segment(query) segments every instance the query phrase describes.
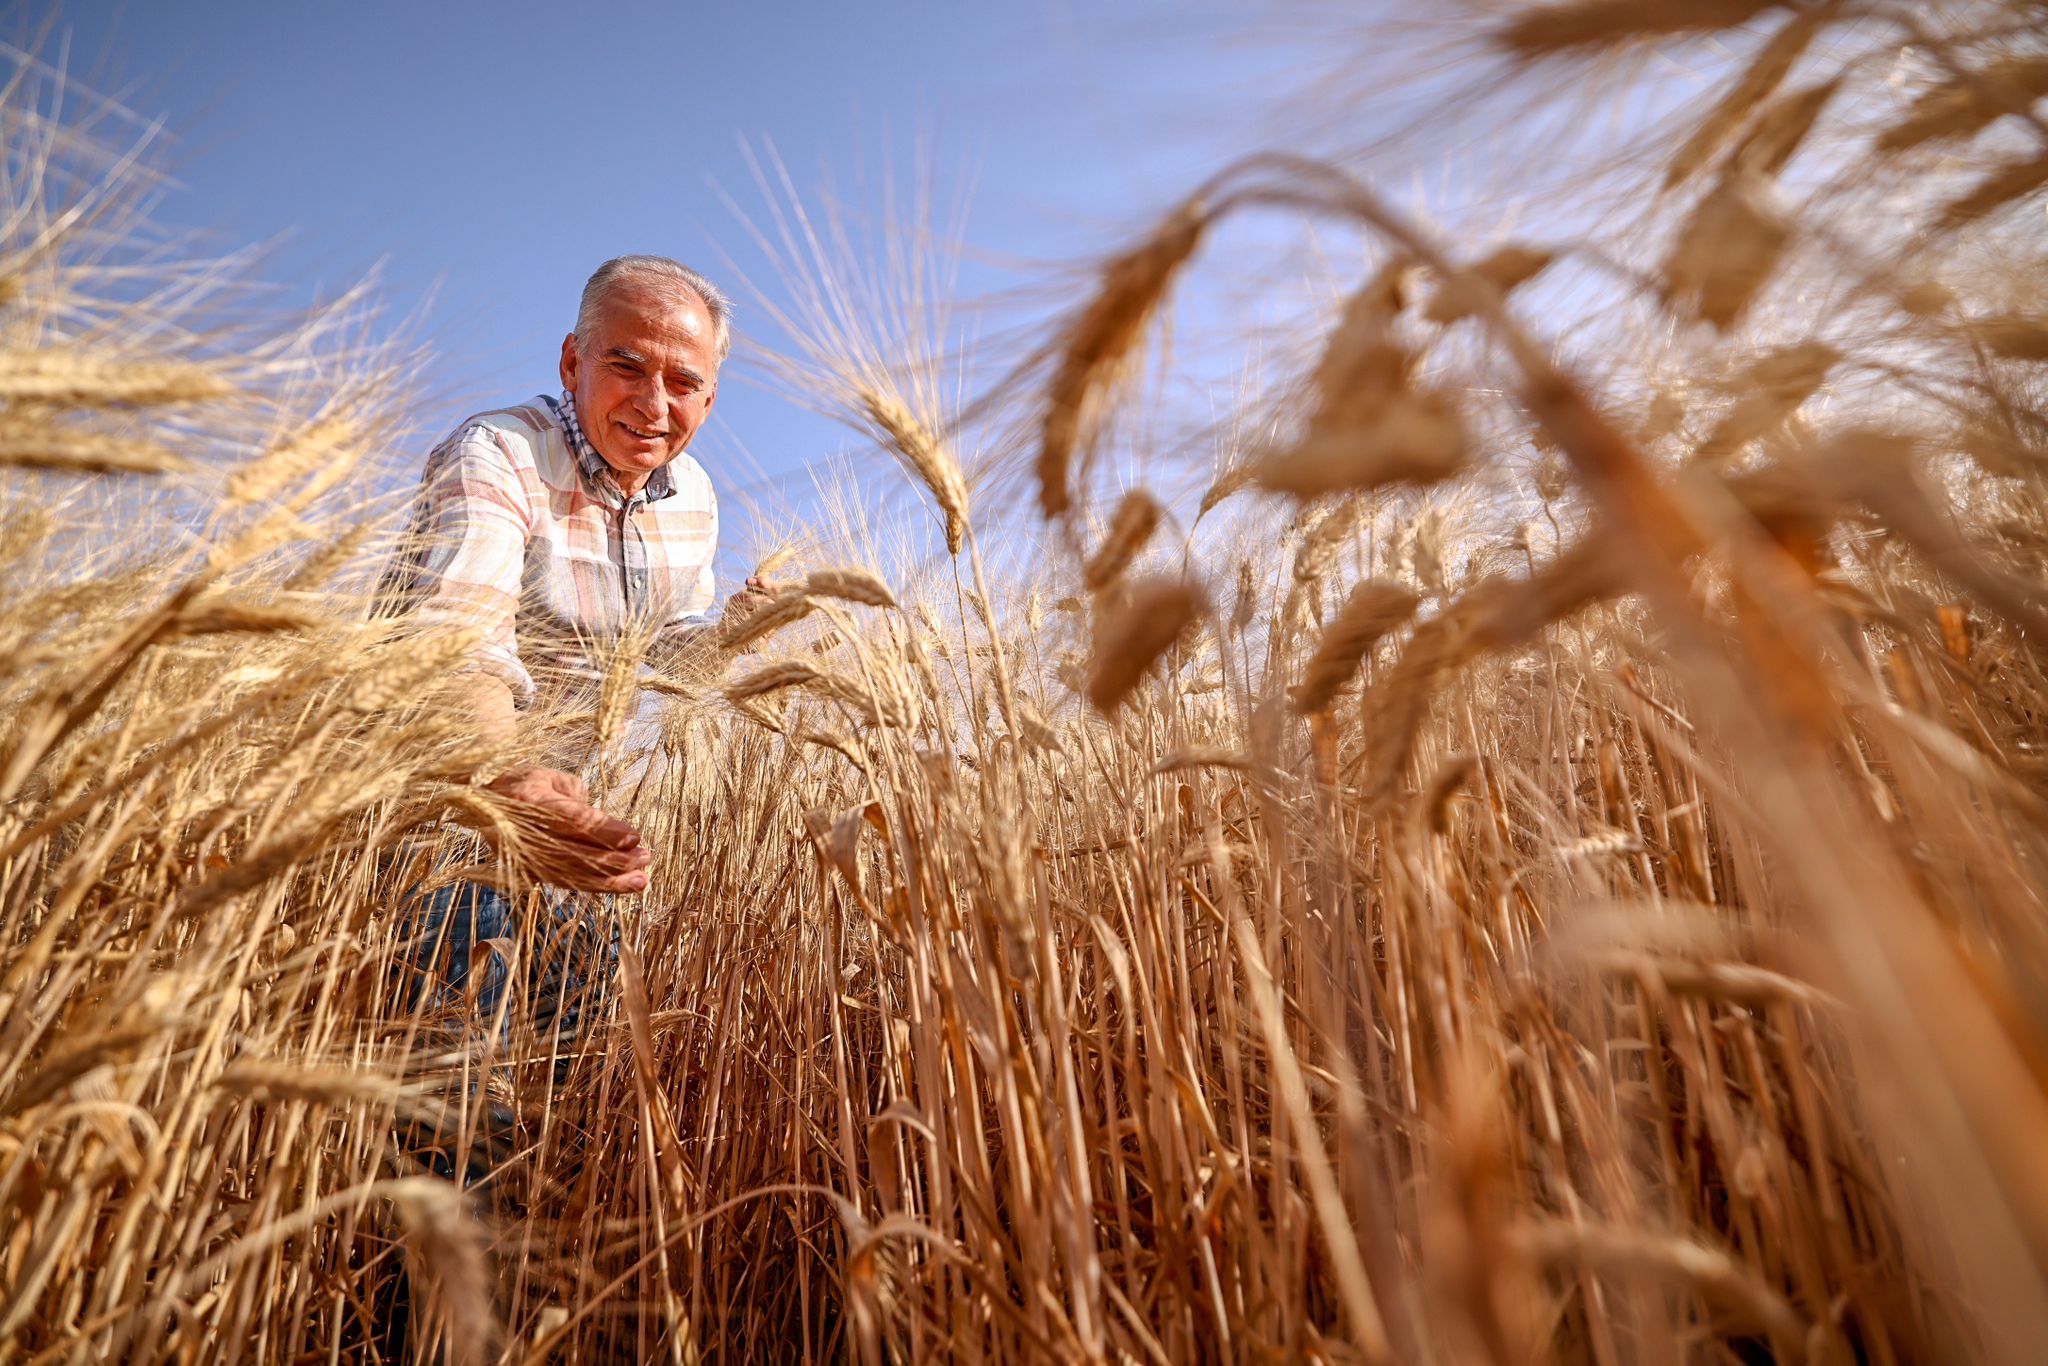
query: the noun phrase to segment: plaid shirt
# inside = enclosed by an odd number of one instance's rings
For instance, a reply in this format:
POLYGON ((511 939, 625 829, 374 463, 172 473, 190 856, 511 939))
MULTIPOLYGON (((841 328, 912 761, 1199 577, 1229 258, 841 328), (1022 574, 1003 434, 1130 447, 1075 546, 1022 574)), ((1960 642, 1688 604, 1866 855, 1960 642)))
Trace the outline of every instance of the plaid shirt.
POLYGON ((412 547, 395 570, 399 595, 422 622, 479 626, 484 634, 475 665, 505 680, 523 707, 540 687, 572 685, 594 677, 589 647, 613 637, 628 623, 649 623, 675 644, 714 601, 713 559, 718 530, 716 497, 704 469, 686 453, 654 473, 640 492, 628 498, 580 429, 570 393, 557 400, 543 395, 526 404, 469 417, 429 455, 414 516, 412 547))

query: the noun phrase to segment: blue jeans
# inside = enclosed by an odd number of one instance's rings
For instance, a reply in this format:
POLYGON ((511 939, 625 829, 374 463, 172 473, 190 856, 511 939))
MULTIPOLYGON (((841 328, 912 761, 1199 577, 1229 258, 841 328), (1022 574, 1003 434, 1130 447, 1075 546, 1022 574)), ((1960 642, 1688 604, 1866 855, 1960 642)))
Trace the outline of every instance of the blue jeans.
MULTIPOLYGON (((519 945, 524 1003, 529 1020, 545 1039, 551 1032, 564 1044, 573 1042, 601 1010, 615 975, 618 958, 616 928, 598 913, 567 898, 552 895, 528 916, 500 888, 460 881, 414 897, 407 908, 408 940, 402 953, 410 971, 403 1001, 405 1008, 449 1006, 473 992, 475 1022, 495 1021, 511 983, 511 971, 503 955, 489 950, 478 963, 474 949, 488 939, 512 940, 519 945)), ((501 1043, 510 1036, 510 1014, 498 1032, 501 1043)))

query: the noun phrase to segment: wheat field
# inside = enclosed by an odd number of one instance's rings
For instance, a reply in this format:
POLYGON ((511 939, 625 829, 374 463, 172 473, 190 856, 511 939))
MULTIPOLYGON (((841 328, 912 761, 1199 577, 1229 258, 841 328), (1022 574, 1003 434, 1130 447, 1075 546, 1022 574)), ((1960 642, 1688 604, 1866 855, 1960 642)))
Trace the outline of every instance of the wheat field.
MULTIPOLYGON (((912 537, 811 526, 763 567, 788 586, 715 656, 663 664, 628 631, 596 688, 497 749, 475 739, 441 689, 473 644, 372 610, 401 516, 360 496, 380 451, 418 449, 396 360, 337 307, 284 328, 243 307, 235 268, 168 255, 147 219, 151 161, 104 126, 60 119, 34 78, 6 87, 0 294, 0 1362, 627 1361, 2026 1362, 2048 1341, 2048 569, 2047 354, 2048 27, 2038 4, 1581 0, 1465 15, 1462 62, 1541 102, 1583 80, 1654 82, 1660 57, 1710 42, 1726 69, 1605 167, 1637 212, 1534 219, 1511 241, 1435 226, 1374 188, 1370 165, 1276 149, 1224 167, 1103 257, 996 379, 967 385, 946 346, 793 201, 767 230, 787 276, 765 307, 798 342, 766 362, 910 481, 912 537), (565 1047, 510 993, 502 1020, 404 990, 408 897, 461 876, 498 880, 538 916, 536 827, 478 780, 567 736, 588 745, 598 800, 638 825, 656 856, 648 891, 598 908, 619 931, 619 966, 591 1027, 565 1047), (1270 268, 1316 277, 1319 305, 1190 455, 1164 422, 1163 339, 1217 235, 1256 215, 1358 245, 1270 268)), ((549 942, 531 924, 476 951, 528 973, 549 942)))

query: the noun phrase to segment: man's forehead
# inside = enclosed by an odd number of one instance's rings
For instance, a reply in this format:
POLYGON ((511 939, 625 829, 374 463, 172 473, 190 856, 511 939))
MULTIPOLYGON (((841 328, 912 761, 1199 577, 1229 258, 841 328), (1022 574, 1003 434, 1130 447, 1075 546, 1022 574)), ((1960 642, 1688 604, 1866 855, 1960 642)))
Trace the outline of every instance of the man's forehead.
POLYGON ((681 360, 716 368, 716 358, 708 354, 713 342, 714 333, 705 307, 693 296, 644 292, 635 295, 614 294, 600 314, 596 335, 588 339, 603 355, 645 363, 681 360))
POLYGON ((604 301, 600 316, 605 323, 641 330, 674 330, 694 335, 711 331, 709 310, 699 296, 689 289, 668 290, 630 286, 615 290, 604 301))

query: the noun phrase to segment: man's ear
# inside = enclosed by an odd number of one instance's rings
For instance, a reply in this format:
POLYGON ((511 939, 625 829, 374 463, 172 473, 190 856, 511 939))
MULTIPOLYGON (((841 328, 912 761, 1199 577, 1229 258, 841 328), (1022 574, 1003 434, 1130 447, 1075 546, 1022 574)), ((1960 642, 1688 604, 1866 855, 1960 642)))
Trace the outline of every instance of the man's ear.
POLYGON ((576 334, 572 332, 564 338, 559 365, 559 373, 563 388, 573 394, 576 388, 580 358, 576 334))

